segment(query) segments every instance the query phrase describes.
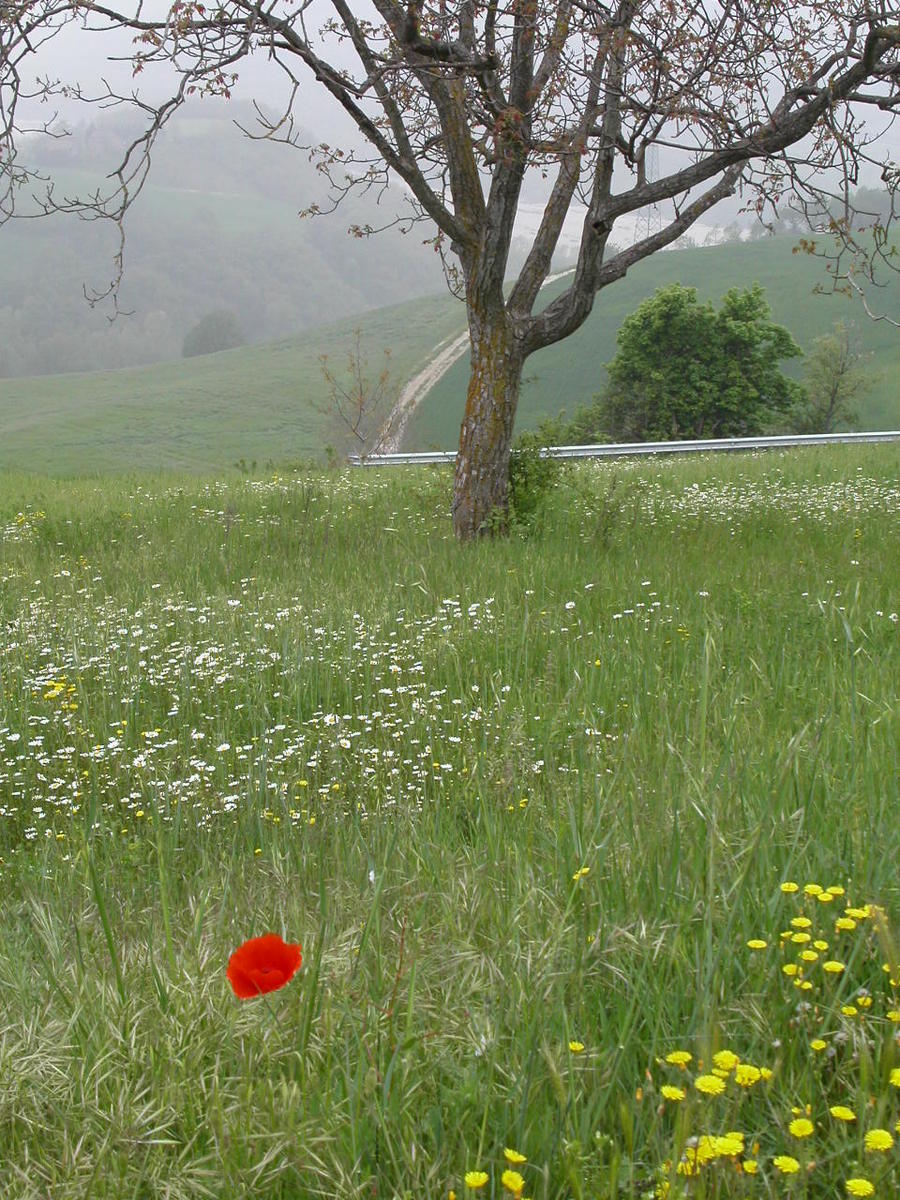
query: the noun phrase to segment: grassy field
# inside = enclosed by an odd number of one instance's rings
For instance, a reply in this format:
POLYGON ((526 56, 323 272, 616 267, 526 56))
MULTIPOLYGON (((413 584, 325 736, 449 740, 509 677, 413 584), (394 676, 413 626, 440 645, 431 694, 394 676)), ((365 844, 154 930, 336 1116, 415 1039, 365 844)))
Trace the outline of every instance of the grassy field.
MULTIPOLYGON (((805 255, 791 255, 794 238, 777 237, 749 243, 673 251, 644 261, 598 296, 591 318, 574 336, 529 358, 516 422, 519 429, 535 427, 543 417, 564 410, 570 415, 602 389, 606 376, 603 368, 616 354, 616 334, 625 318, 658 288, 677 282, 697 288, 700 299, 717 303, 730 287, 746 287, 756 280, 764 286, 775 320, 786 326, 804 351, 839 319, 856 323, 862 350, 871 355, 872 388, 860 405, 861 429, 895 429, 900 427, 900 334, 892 324, 869 321, 861 307, 844 297, 814 294, 815 285, 829 282, 822 263, 805 255)), ((430 393, 410 423, 407 436, 408 448, 449 448, 457 445, 465 393, 469 359, 462 358, 430 393)), ((900 311, 900 274, 887 272, 888 287, 871 295, 875 310, 893 315, 900 311)), ((801 377, 802 360, 785 364, 786 373, 801 377)), ((564 279, 544 291, 548 301, 567 284, 564 279)))
POLYGON ((0 483, 2 646, 0 709, 0 987, 0 1190, 14 1200, 360 1197, 677 1198, 896 1196, 900 1187, 900 974, 895 936, 900 918, 899 476, 893 447, 839 449, 573 467, 527 536, 462 548, 450 536, 446 471, 310 473, 212 481, 168 474, 68 481, 6 473, 0 483), (224 974, 232 950, 268 930, 303 945, 303 969, 283 990, 239 1001, 224 974))
MULTIPOLYGON (((0 381, 0 468, 21 467, 59 475, 139 469, 171 469, 218 473, 239 461, 286 464, 321 454, 326 445, 337 441, 338 431, 327 414, 327 393, 318 358, 327 353, 331 364, 342 365, 359 326, 372 380, 381 371, 383 349, 391 349, 391 382, 395 392, 430 361, 436 346, 465 329, 462 304, 446 294, 374 311, 290 339, 142 369, 0 381)), ((872 353, 873 389, 862 405, 862 428, 883 429, 900 427, 900 336, 892 326, 867 321, 861 310, 843 299, 813 295, 813 285, 824 278, 820 265, 803 256, 790 256, 791 240, 776 239, 757 243, 673 252, 650 259, 600 296, 593 316, 578 334, 528 360, 517 427, 533 427, 542 417, 589 402, 602 384, 602 367, 615 353, 615 335, 623 319, 657 288, 680 279, 716 301, 730 286, 743 286, 756 279, 763 283, 775 314, 805 347, 840 317, 856 320, 865 349, 872 353)), ((468 368, 465 357, 438 383, 414 415, 407 430, 406 448, 453 448, 457 444, 468 368)), ((878 300, 889 309, 900 309, 900 279, 878 300)))
POLYGON ((328 410, 328 390, 320 366, 320 355, 328 355, 329 366, 341 373, 358 327, 372 380, 383 367, 382 349, 391 348, 391 380, 397 387, 428 363, 434 345, 459 330, 464 318, 458 303, 446 295, 362 314, 340 323, 281 341, 144 368, 19 380, 0 380, 0 468, 22 466, 53 474, 168 469, 208 472, 232 468, 238 460, 286 463, 321 455, 325 446, 335 442, 340 432, 328 410))

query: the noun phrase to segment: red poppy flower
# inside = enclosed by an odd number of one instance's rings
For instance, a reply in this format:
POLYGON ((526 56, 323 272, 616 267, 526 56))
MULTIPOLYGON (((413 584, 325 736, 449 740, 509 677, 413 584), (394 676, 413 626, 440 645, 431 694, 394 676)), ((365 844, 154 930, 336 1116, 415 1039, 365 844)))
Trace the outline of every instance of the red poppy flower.
POLYGON ((286 985, 301 966, 302 957, 300 944, 286 944, 278 934, 269 933, 246 941, 233 952, 228 963, 227 976, 237 997, 244 999, 275 991, 286 985))

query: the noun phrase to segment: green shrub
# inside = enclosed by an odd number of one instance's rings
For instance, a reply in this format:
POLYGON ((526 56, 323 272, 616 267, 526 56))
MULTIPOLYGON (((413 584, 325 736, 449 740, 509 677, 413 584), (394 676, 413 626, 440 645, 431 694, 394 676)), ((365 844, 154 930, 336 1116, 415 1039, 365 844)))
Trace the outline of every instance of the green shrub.
POLYGON ((542 455, 542 451, 548 446, 556 443, 557 422, 548 419, 536 430, 524 431, 515 440, 511 454, 509 473, 509 525, 514 526, 528 525, 534 520, 551 490, 557 486, 563 470, 563 461, 542 455))

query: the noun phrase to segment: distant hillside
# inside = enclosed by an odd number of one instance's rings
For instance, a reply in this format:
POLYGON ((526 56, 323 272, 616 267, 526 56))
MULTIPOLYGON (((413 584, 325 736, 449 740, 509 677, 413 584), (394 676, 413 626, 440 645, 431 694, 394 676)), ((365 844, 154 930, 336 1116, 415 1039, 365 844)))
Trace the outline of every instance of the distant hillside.
MULTIPOLYGON (((326 207, 326 184, 305 153, 247 139, 232 123, 237 118, 250 125, 252 115, 239 106, 206 102, 186 110, 169 126, 156 152, 148 182, 128 216, 121 308, 133 314, 108 322, 108 307, 89 308, 81 288, 103 289, 111 277, 118 232, 108 222, 88 222, 65 216, 12 222, 0 228, 0 378, 113 368, 180 358, 185 333, 212 310, 231 309, 249 343, 290 335, 368 309, 439 291, 443 282, 437 255, 422 242, 430 232, 421 226, 404 235, 394 228, 366 240, 347 235, 350 224, 387 224, 397 210, 398 196, 350 198, 336 213, 301 220, 297 211, 316 203, 326 207)), ((41 163, 54 179, 57 197, 90 194, 115 166, 134 132, 125 119, 109 116, 65 139, 40 143, 41 163)))
MULTIPOLYGON (((861 305, 843 297, 813 294, 816 283, 828 283, 822 261, 790 252, 797 240, 789 237, 766 238, 761 241, 669 251, 646 260, 598 295, 592 316, 575 335, 528 358, 517 420, 517 430, 535 427, 543 417, 565 411, 571 416, 579 405, 589 403, 605 382, 604 364, 615 356, 617 331, 626 317, 658 288, 677 282, 697 288, 701 300, 717 300, 731 287, 743 287, 757 279, 765 288, 775 319, 787 327, 804 350, 840 318, 856 323, 862 347, 872 353, 871 366, 876 381, 863 406, 863 428, 875 429, 900 428, 900 330, 886 322, 869 321, 861 305)), ((409 449, 454 448, 458 440, 468 373, 468 356, 462 357, 430 392, 408 424, 404 446, 409 449)), ((900 314, 900 275, 894 273, 888 287, 873 294, 874 303, 887 314, 900 314)), ((567 286, 563 279, 542 292, 546 303, 567 286)), ((802 360, 784 366, 795 377, 802 373, 802 360)))
MULTIPOLYGON (((140 369, 0 381, 0 465, 56 474, 173 468, 213 472, 233 466, 238 460, 283 463, 318 454, 339 437, 326 411, 327 390, 318 360, 327 353, 330 365, 341 370, 359 326, 371 379, 382 369, 382 351, 389 348, 392 393, 430 362, 437 347, 465 329, 463 305, 446 293, 372 311, 288 339, 140 369)), ((791 240, 772 239, 757 243, 679 251, 657 256, 602 293, 590 321, 578 334, 528 360, 518 428, 533 426, 544 416, 586 403, 603 383, 602 364, 612 357, 620 321, 657 288, 677 280, 697 287, 702 297, 717 299, 731 286, 763 282, 775 314, 805 347, 840 316, 855 320, 878 379, 863 413, 864 428, 900 428, 900 331, 885 323, 870 323, 860 308, 838 297, 816 296, 811 289, 822 276, 817 262, 790 253, 791 240)), ((457 443, 466 387, 467 363, 465 357, 435 386, 412 417, 404 444, 409 448, 453 448, 457 443)), ((900 313, 900 289, 896 282, 878 300, 900 313)), ((564 279, 546 290, 548 298, 566 283, 564 279)))
POLYGON ((434 344, 464 328, 464 309, 447 293, 398 306, 380 309, 289 339, 138 369, 0 381, 0 469, 16 468, 54 475, 169 469, 216 472, 232 467, 238 460, 283 463, 321 455, 325 445, 336 444, 338 432, 327 411, 327 392, 318 356, 329 355, 329 364, 340 374, 358 326, 372 379, 383 366, 382 350, 391 349, 391 383, 396 393, 404 381, 428 364, 434 344))

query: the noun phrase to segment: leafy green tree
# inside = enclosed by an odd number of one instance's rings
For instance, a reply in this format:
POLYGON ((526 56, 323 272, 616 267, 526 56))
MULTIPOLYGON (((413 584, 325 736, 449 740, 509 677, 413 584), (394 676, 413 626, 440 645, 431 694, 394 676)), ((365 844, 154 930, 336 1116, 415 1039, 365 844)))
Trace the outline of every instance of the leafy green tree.
POLYGON ((183 346, 183 357, 188 357, 213 353, 233 348, 244 344, 246 339, 235 315, 227 310, 217 310, 206 315, 185 335, 183 346))
POLYGON ((626 319, 617 335, 618 353, 608 368, 608 386, 595 406, 577 413, 571 431, 580 441, 601 440, 627 441, 672 440, 752 435, 761 431, 773 414, 790 410, 801 399, 802 388, 783 374, 778 363, 803 353, 787 330, 772 322, 762 286, 754 283, 748 290, 729 289, 717 311, 711 303, 699 304, 695 289, 676 284, 659 290, 626 319))

